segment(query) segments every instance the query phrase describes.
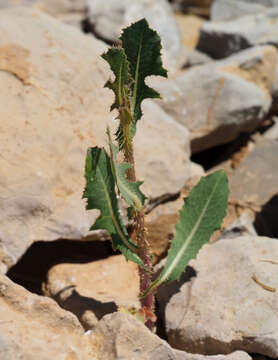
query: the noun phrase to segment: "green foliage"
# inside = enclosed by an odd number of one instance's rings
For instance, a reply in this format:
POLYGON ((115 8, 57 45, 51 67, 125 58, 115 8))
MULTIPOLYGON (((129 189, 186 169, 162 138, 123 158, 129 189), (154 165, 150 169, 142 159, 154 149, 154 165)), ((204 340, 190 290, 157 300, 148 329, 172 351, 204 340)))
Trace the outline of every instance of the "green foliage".
POLYGON ((167 71, 162 66, 161 53, 161 43, 160 38, 156 31, 150 29, 146 20, 142 19, 124 30, 120 39, 122 40, 122 45, 130 65, 130 72, 133 80, 131 88, 132 98, 131 105, 132 115, 135 122, 140 119, 142 115, 141 104, 144 99, 149 98, 160 98, 160 94, 156 91, 145 84, 145 77, 152 75, 158 75, 167 77, 167 71))
POLYGON ((123 48, 111 48, 102 56, 109 64, 115 76, 114 82, 110 80, 104 85, 114 91, 115 96, 115 100, 110 109, 118 108, 120 123, 116 134, 119 145, 119 149, 122 150, 126 143, 130 144, 135 133, 136 129, 136 123, 142 116, 141 104, 144 99, 149 98, 159 98, 160 94, 145 84, 145 77, 152 75, 158 75, 167 77, 167 71, 162 67, 161 54, 161 43, 159 35, 154 30, 150 29, 146 20, 142 19, 123 30, 121 38, 123 48))
POLYGON ((106 53, 102 54, 103 59, 104 59, 109 63, 110 67, 113 72, 115 76, 115 81, 108 80, 104 86, 110 89, 114 92, 115 96, 115 100, 111 107, 111 112, 114 108, 119 109, 126 106, 129 100, 129 85, 132 79, 129 70, 129 63, 123 48, 110 48, 106 53))
POLYGON ((126 171, 132 166, 128 163, 124 162, 118 164, 117 159, 118 148, 113 144, 111 138, 109 130, 107 130, 109 140, 110 154, 111 166, 113 171, 113 175, 118 189, 119 193, 133 211, 137 211, 142 209, 146 198, 144 194, 140 190, 139 188, 142 183, 141 181, 133 182, 128 181, 126 177, 126 171))
POLYGON ((167 76, 167 71, 162 67, 160 38, 154 30, 150 29, 146 20, 142 19, 123 30, 121 38, 123 48, 110 48, 102 57, 108 62, 115 77, 113 81, 109 80, 105 85, 115 93, 115 99, 110 110, 117 109, 120 122, 116 135, 119 146, 115 146, 107 129, 110 157, 104 149, 96 147, 88 149, 85 174, 86 185, 83 197, 87 199, 87 209, 99 209, 101 213, 90 230, 103 229, 108 231, 111 236, 113 247, 120 250, 128 260, 133 261, 145 270, 140 271, 141 283, 148 284, 141 288, 142 295, 141 300, 142 308, 146 310, 148 314, 152 314, 152 303, 147 295, 152 294, 159 285, 171 281, 178 280, 190 260, 195 257, 204 243, 208 242, 214 231, 220 227, 226 212, 228 195, 229 192, 227 178, 223 171, 218 171, 201 179, 199 183, 185 200, 176 229, 176 235, 172 242, 164 268, 158 277, 150 284, 149 254, 148 243, 145 237, 146 233, 144 229, 144 202, 146 198, 140 190, 141 182, 135 180, 135 171, 126 171, 134 166, 133 146, 132 141, 136 128, 136 124, 142 115, 141 103, 145 98, 159 98, 160 96, 156 91, 145 84, 146 77, 152 75, 167 76), (133 219, 139 246, 132 242, 124 225, 119 213, 116 189, 128 206, 128 216, 133 219), (123 162, 118 164, 117 155, 120 150, 124 150, 124 157, 131 163, 123 162))
POLYGON ((140 258, 137 254, 138 250, 136 245, 131 241, 119 213, 117 197, 115 191, 115 183, 111 167, 110 159, 105 150, 97 147, 89 148, 87 154, 85 172, 86 186, 82 197, 87 199, 86 210, 94 209, 98 209, 102 212, 95 223, 90 229, 91 230, 106 229, 110 235, 112 240, 113 248, 119 250, 123 253, 127 260, 131 260, 141 266, 144 266, 140 258))
POLYGON ((160 275, 150 286, 144 295, 145 295, 163 283, 171 281, 178 280, 190 260, 195 258, 202 245, 208 242, 214 231, 220 228, 223 219, 226 214, 227 202, 229 193, 227 177, 224 171, 220 170, 201 179, 199 183, 192 189, 188 198, 184 200, 184 205, 180 213, 180 219, 176 226, 176 235, 171 244, 168 254, 166 263, 160 275))

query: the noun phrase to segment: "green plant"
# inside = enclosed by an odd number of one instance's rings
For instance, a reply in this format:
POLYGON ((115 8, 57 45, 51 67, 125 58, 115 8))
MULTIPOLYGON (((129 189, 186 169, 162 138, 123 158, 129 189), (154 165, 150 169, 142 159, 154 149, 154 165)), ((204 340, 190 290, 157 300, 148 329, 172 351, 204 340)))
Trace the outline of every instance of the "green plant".
POLYGON ((153 310, 153 299, 156 288, 161 284, 179 279, 190 259, 194 258, 203 244, 208 241, 213 232, 220 227, 226 211, 228 192, 227 178, 223 170, 204 177, 185 200, 176 229, 176 235, 172 242, 165 265, 161 273, 156 279, 152 280, 152 275, 151 257, 144 224, 144 203, 146 198, 139 188, 142 182, 136 181, 134 156, 133 151, 133 138, 135 134, 137 121, 142 117, 141 102, 147 98, 159 98, 160 94, 145 84, 145 77, 152 75, 158 75, 167 77, 167 71, 162 67, 160 38, 154 30, 150 29, 146 20, 142 19, 122 31, 121 39, 122 47, 112 47, 102 56, 109 64, 114 74, 114 81, 110 80, 104 85, 114 92, 115 100, 110 109, 117 109, 118 113, 119 125, 116 135, 117 146, 113 142, 108 128, 107 132, 110 154, 106 152, 104 148, 94 147, 88 149, 85 173, 86 185, 83 197, 87 199, 87 209, 98 209, 102 212, 90 230, 101 229, 106 229, 111 237, 113 248, 121 251, 127 259, 137 263, 139 267, 140 283, 140 297, 145 324, 151 329, 154 321, 153 310), (119 213, 117 195, 121 196, 127 204, 129 220, 133 220, 133 231, 135 234, 135 242, 131 239, 119 213), (123 152, 124 159, 123 163, 118 163, 117 156, 119 151, 123 152))

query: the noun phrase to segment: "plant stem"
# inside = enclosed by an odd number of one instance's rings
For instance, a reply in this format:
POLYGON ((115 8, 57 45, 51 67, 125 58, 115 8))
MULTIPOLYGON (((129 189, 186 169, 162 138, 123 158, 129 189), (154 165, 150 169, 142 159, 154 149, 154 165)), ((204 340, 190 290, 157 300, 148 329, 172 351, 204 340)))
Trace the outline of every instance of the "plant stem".
MULTIPOLYGON (((149 254, 149 245, 146 238, 146 233, 144 223, 144 214, 143 210, 142 210, 135 213, 135 217, 134 218, 135 222, 135 226, 136 238, 138 246, 139 251, 139 255, 147 268, 151 269, 151 264, 149 254)), ((140 293, 143 293, 149 286, 151 282, 150 275, 143 269, 139 267, 140 287, 140 293)), ((152 313, 154 309, 154 297, 152 292, 140 300, 142 308, 147 310, 147 312, 152 313)), ((150 319, 146 319, 145 325, 151 330, 152 330, 154 323, 150 319)))
MULTIPOLYGON (((148 269, 151 269, 151 264, 149 254, 149 245, 147 239, 144 221, 144 210, 140 210, 135 212, 134 217, 134 228, 136 236, 136 241, 138 246, 139 254, 143 262, 148 269)), ((129 163, 132 167, 127 170, 127 178, 129 181, 136 182, 135 165, 134 157, 133 146, 132 142, 126 142, 126 146, 124 148, 124 161, 129 163)), ((143 269, 139 267, 140 289, 140 293, 143 293, 149 286, 151 282, 151 278, 149 274, 143 269)), ((148 314, 153 314, 154 302, 154 297, 152 292, 141 300, 140 299, 142 308, 146 310, 148 314)), ((145 325, 151 330, 152 330, 154 324, 152 320, 146 319, 145 325)))

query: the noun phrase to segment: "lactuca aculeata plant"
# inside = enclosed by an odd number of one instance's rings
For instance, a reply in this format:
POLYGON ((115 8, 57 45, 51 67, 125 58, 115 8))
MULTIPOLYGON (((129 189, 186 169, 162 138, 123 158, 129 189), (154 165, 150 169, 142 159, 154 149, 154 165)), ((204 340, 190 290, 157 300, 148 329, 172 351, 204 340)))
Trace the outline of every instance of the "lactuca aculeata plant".
POLYGON ((97 147, 89 148, 87 153, 85 173, 86 185, 83 196, 87 201, 87 209, 100 209, 100 215, 90 230, 103 229, 107 230, 111 237, 113 248, 121 251, 127 260, 135 262, 139 266, 141 311, 146 326, 152 329, 154 321, 154 295, 157 287, 166 282, 178 280, 190 260, 195 257, 203 244, 209 241, 210 237, 215 230, 219 229, 226 212, 228 193, 227 177, 223 171, 218 171, 201 179, 199 183, 185 200, 176 229, 176 235, 172 241, 164 268, 157 278, 152 279, 153 274, 151 262, 151 255, 144 223, 144 205, 146 197, 140 189, 141 182, 136 180, 133 140, 136 130, 137 121, 142 117, 141 103, 145 98, 160 98, 159 93, 145 84, 145 80, 147 76, 155 75, 167 77, 167 71, 162 67, 160 37, 154 30, 150 29, 146 20, 142 19, 123 30, 120 40, 121 46, 111 48, 101 56, 109 63, 114 76, 114 80, 108 80, 105 86, 114 92, 115 98, 110 110, 117 109, 119 125, 115 135, 116 145, 108 128, 107 132, 109 147, 109 154, 102 148, 97 147), (128 215, 133 224, 132 229, 135 235, 133 241, 120 215, 118 204, 118 195, 126 202, 128 215), (124 158, 123 162, 118 162, 118 152, 123 152, 124 158))

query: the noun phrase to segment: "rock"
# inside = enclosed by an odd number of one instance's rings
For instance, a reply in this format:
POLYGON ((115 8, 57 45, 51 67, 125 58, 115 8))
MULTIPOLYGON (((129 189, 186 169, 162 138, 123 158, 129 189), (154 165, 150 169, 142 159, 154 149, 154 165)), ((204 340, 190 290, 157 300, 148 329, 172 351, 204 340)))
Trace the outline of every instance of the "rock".
POLYGON ((24 0, 0 0, 0 9, 9 7, 24 6, 31 7, 47 13, 66 23, 81 27, 80 26, 81 22, 85 17, 86 13, 86 0, 24 0))
POLYGON ((159 105, 177 121, 189 129, 191 138, 191 149, 193 153, 199 152, 212 147, 232 141, 241 133, 253 131, 264 118, 271 106, 271 95, 277 61, 277 50, 269 45, 264 47, 257 47, 243 51, 225 60, 211 63, 184 71, 166 81, 159 79, 151 79, 151 85, 161 93, 163 100, 159 105))
POLYGON ((11 282, 7 277, 0 275, 0 356, 1 360, 12 360, 23 359, 34 360, 38 359, 47 360, 57 359, 95 360, 96 349, 88 341, 81 326, 75 316, 69 312, 63 310, 51 299, 30 293, 22 287, 11 282))
POLYGON ((138 178, 144 180, 142 187, 143 192, 151 198, 155 198, 166 193, 177 193, 191 176, 192 166, 190 160, 190 137, 189 132, 185 127, 178 123, 157 104, 149 100, 145 100, 142 107, 144 115, 137 125, 137 131, 134 140, 134 148, 136 164, 136 172, 138 178))
POLYGON ((241 351, 237 351, 232 353, 228 355, 224 355, 208 356, 196 354, 189 354, 182 351, 180 351, 176 350, 175 353, 177 357, 177 359, 175 360, 251 360, 251 357, 246 353, 241 351))
POLYGON ((55 299, 61 307, 74 313, 79 319, 85 330, 94 328, 98 321, 106 314, 117 311, 117 307, 140 309, 140 303, 138 298, 139 286, 139 278, 137 265, 135 263, 126 261, 123 255, 117 255, 105 259, 83 264, 59 264, 50 269, 44 289, 45 294, 55 299))
MULTIPOLYGON (((99 322, 94 331, 89 330, 85 333, 74 315, 62 309, 51 299, 30 293, 22 287, 11 282, 7 277, 0 275, 0 360, 13 360, 22 359, 35 360, 39 359, 46 360, 56 359, 61 360, 147 360, 155 359, 184 360, 191 360, 196 358, 181 351, 174 350, 163 340, 149 331, 143 324, 129 314, 117 313, 107 315, 99 322)), ((222 357, 215 357, 216 360, 222 360, 222 357)), ((206 358, 200 357, 200 360, 205 360, 206 358)))
POLYGON ((196 270, 197 275, 189 281, 183 284, 179 292, 172 296, 166 308, 166 329, 170 345, 187 352, 209 354, 229 353, 235 350, 239 350, 266 355, 276 359, 278 355, 277 337, 278 331, 277 303, 278 291, 277 264, 261 261, 265 259, 278 260, 278 244, 277 239, 253 236, 246 236, 233 239, 227 239, 219 241, 211 245, 205 245, 199 253, 196 260, 192 260, 190 264, 196 270))
POLYGON ((264 138, 271 140, 278 140, 278 118, 277 116, 273 116, 271 120, 273 121, 273 125, 264 133, 264 138))
POLYGON ((173 349, 166 342, 151 332, 140 322, 130 315, 118 312, 103 317, 96 327, 94 332, 91 332, 92 342, 101 355, 100 360, 175 360, 247 360, 251 359, 247 354, 240 351, 234 353, 227 356, 222 355, 210 357, 199 355, 194 355, 173 349))
POLYGON ((278 66, 276 66, 275 76, 274 77, 274 81, 272 87, 272 92, 273 102, 271 112, 275 114, 277 114, 278 112, 278 66))
POLYGON ((95 330, 92 334, 96 347, 99 343, 99 352, 101 355, 101 360, 149 360, 153 359, 158 360, 162 360, 167 359, 172 360, 176 360, 175 351, 163 340, 148 330, 145 325, 130 315, 118 312, 104 316, 102 320, 98 324, 95 330))
POLYGON ((186 56, 186 61, 183 67, 184 68, 189 68, 195 66, 206 64, 212 61, 212 59, 207 55, 195 49, 191 49, 193 50, 188 50, 186 56))
POLYGON ((227 21, 243 16, 251 14, 260 13, 266 10, 268 6, 272 6, 278 5, 278 1, 274 0, 271 5, 269 0, 269 4, 260 0, 251 1, 245 0, 236 0, 232 1, 228 0, 214 0, 212 4, 211 11, 211 20, 216 22, 219 21, 227 21))
POLYGON ((194 49, 198 43, 199 42, 200 30, 205 20, 197 16, 191 15, 184 15, 179 13, 175 15, 180 32, 183 45, 190 49, 194 49))
POLYGON ((275 216, 278 204, 277 202, 278 184, 277 180, 278 174, 276 174, 278 167, 277 157, 278 145, 278 141, 265 139, 258 143, 256 145, 252 151, 250 151, 234 172, 229 176, 230 192, 230 202, 242 208, 250 208, 256 215, 255 226, 258 233, 273 237, 278 236, 277 222, 275 216))
MULTIPOLYGON (((116 123, 111 120, 117 115, 108 111, 113 101, 113 93, 108 89, 103 89, 103 85, 111 75, 108 64, 99 56, 106 50, 106 46, 101 42, 40 12, 24 7, 0 10, 0 31, 3 35, 0 39, 0 84, 5 90, 0 96, 1 137, 0 152, 0 191, 1 195, 0 216, 0 246, 5 254, 5 263, 7 267, 12 266, 32 243, 37 240, 48 241, 59 239, 80 239, 89 235, 88 230, 97 216, 97 211, 85 212, 85 202, 81 200, 84 184, 84 167, 86 152, 89 146, 102 146, 107 143, 105 129, 108 124, 115 127, 116 123)), ((146 102, 144 106, 145 118, 139 121, 135 147, 138 179, 147 179, 143 189, 147 195, 155 197, 165 193, 179 191, 187 179, 187 169, 189 165, 189 140, 188 131, 163 112, 157 104, 146 102), (167 148, 165 144, 166 137, 169 141, 167 148)))
POLYGON ((201 29, 199 42, 197 46, 197 49, 216 59, 219 59, 227 57, 234 53, 252 46, 269 44, 278 46, 278 28, 277 24, 278 10, 278 5, 266 11, 256 14, 246 15, 231 21, 213 22, 205 22, 201 29))
POLYGON ((177 11, 194 14, 202 16, 209 16, 210 11, 210 7, 213 1, 214 0, 171 0, 171 4, 173 7, 175 11, 177 11))
POLYGON ((246 235, 252 236, 256 236, 257 234, 253 224, 253 220, 252 216, 249 215, 248 212, 244 212, 241 216, 223 231, 219 239, 219 240, 236 238, 240 236, 248 236, 246 235))
POLYGON ((151 27, 157 31, 161 37, 162 43, 162 56, 166 69, 174 71, 182 65, 183 58, 181 51, 182 46, 178 27, 167 0, 135 0, 131 2, 130 0, 110 0, 108 3, 101 0, 88 0, 88 9, 89 11, 88 20, 92 27, 94 33, 99 37, 110 42, 118 42, 121 31, 123 28, 140 19, 145 17, 151 27))

